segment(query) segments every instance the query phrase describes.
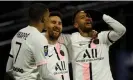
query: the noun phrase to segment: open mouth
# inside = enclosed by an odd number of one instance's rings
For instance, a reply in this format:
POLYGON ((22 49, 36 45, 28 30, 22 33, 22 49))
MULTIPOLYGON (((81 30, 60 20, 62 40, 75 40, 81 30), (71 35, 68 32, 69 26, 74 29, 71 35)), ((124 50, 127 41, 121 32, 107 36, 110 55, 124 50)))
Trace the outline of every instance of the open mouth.
POLYGON ((58 35, 59 34, 59 30, 54 31, 56 30, 53 31, 55 35, 58 35))
POLYGON ((86 24, 91 24, 91 22, 86 22, 86 24))
POLYGON ((59 30, 53 30, 53 32, 59 33, 59 30))
POLYGON ((56 28, 53 28, 53 32, 56 36, 57 35, 60 33, 60 29, 56 28))
POLYGON ((87 22, 84 24, 88 25, 91 25, 91 22, 87 22))
POLYGON ((55 30, 52 32, 59 33, 59 31, 55 31, 55 30))
POLYGON ((60 30, 56 28, 54 28, 53 31, 59 32, 60 30))

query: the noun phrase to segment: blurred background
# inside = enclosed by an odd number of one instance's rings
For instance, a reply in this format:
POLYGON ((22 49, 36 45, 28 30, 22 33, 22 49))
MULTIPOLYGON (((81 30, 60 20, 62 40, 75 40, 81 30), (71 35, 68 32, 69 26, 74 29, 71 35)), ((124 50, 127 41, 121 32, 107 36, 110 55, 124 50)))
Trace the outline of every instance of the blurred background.
MULTIPOLYGON (((46 4, 50 7, 50 11, 56 10, 60 11, 63 15, 63 33, 71 33, 75 31, 75 30, 72 25, 72 15, 76 8, 77 9, 92 9, 103 12, 104 13, 109 15, 117 20, 123 24, 127 29, 127 31, 125 35, 114 44, 110 47, 110 51, 109 55, 110 59, 110 64, 112 73, 114 80, 133 80, 133 36, 133 28, 132 30, 133 24, 133 9, 132 11, 133 6, 133 2, 131 1, 42 1, 40 2, 46 4)), ((0 73, 1 78, 0 80, 4 80, 4 76, 6 67, 6 64, 8 59, 11 43, 10 45, 11 40, 18 30, 27 26, 28 24, 28 8, 31 4, 36 3, 41 1, 0 1, 0 64, 0 73)), ((93 19, 94 23, 95 29, 99 32, 103 30, 107 30, 109 26, 102 21, 103 20, 97 19, 96 14, 93 19)))

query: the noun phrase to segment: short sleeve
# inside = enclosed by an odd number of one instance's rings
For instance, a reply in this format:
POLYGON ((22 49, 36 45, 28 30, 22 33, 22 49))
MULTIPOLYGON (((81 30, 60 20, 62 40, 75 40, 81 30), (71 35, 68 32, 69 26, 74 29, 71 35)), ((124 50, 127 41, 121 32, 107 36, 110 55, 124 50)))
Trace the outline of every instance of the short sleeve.
POLYGON ((36 63, 37 66, 43 65, 47 63, 46 56, 44 55, 48 53, 48 45, 46 39, 42 34, 41 36, 37 37, 36 37, 33 39, 31 48, 33 52, 33 53, 36 63))
POLYGON ((65 44, 66 45, 70 44, 71 40, 70 39, 71 35, 69 34, 61 34, 59 38, 58 37, 58 42, 61 43, 65 44))

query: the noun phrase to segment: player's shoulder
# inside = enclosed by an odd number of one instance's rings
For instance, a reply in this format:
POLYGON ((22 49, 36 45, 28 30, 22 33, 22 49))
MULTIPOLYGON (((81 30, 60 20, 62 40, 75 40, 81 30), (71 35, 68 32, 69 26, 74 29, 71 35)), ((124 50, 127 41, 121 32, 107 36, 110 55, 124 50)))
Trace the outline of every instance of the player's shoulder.
POLYGON ((43 35, 45 35, 45 32, 40 33, 43 35))
POLYGON ((81 34, 78 32, 73 32, 71 36, 71 38, 74 38, 79 36, 81 34))
POLYGON ((109 33, 109 31, 100 31, 102 32, 98 33, 98 38, 103 37, 105 35, 109 33))
POLYGON ((71 34, 63 33, 61 33, 60 36, 71 36, 71 34))
POLYGON ((108 33, 111 31, 101 31, 98 35, 99 42, 105 44, 107 44, 108 37, 108 33))
POLYGON ((71 34, 67 34, 61 33, 59 37, 60 38, 66 38, 64 37, 70 38, 71 36, 71 34))
POLYGON ((18 39, 18 35, 20 38, 23 34, 21 33, 26 31, 24 30, 28 27, 23 27, 25 28, 20 29, 14 36, 12 40, 16 39, 17 37, 18 39))
POLYGON ((72 35, 79 35, 79 32, 73 32, 72 35))
POLYGON ((67 33, 63 34, 65 33, 61 33, 58 39, 58 42, 62 44, 68 45, 69 44, 71 40, 70 41, 71 34, 65 34, 67 33))
POLYGON ((28 26, 28 27, 20 31, 26 32, 31 34, 29 36, 27 39, 27 42, 32 43, 39 43, 45 41, 46 43, 47 40, 46 39, 41 32, 40 32, 34 27, 28 26))
POLYGON ((23 28, 18 31, 19 32, 26 32, 24 33, 28 32, 31 32, 30 26, 27 26, 23 28))
POLYGON ((29 33, 30 33, 30 37, 31 39, 36 40, 37 38, 37 40, 44 37, 41 32, 38 31, 35 27, 29 26, 26 28, 22 30, 29 33), (31 37, 32 37, 33 38, 31 38, 31 37))
POLYGON ((47 40, 45 36, 41 33, 39 34, 40 33, 36 34, 33 34, 31 40, 36 43, 40 43, 45 41, 46 43, 47 41, 47 40))

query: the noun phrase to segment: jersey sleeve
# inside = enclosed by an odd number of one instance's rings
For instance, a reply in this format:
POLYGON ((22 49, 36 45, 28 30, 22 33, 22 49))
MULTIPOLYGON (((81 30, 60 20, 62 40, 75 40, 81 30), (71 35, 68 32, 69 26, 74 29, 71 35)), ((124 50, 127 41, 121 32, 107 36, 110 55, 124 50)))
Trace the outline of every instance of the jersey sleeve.
POLYGON ((39 37, 34 37, 34 39, 32 39, 32 46, 30 46, 32 50, 34 58, 36 62, 36 66, 37 65, 40 76, 43 80, 45 80, 45 79, 47 75, 46 71, 47 69, 47 59, 45 55, 46 54, 48 53, 48 44, 46 38, 41 34, 39 35, 37 36, 39 37))
POLYGON ((111 40, 110 41, 109 35, 110 31, 103 31, 98 34, 98 38, 99 38, 101 43, 109 45, 111 45, 115 42, 111 40))
POLYGON ((34 57, 36 62, 36 65, 39 66, 43 65, 47 63, 45 55, 46 51, 45 49, 47 45, 48 47, 47 42, 44 36, 42 34, 41 37, 36 37, 33 39, 31 40, 33 40, 32 43, 31 47, 33 54, 34 57))
POLYGON ((58 42, 61 43, 65 44, 66 45, 70 44, 71 40, 70 39, 71 35, 69 34, 61 34, 59 38, 58 37, 58 42))
POLYGON ((11 42, 11 49, 10 50, 8 59, 6 67, 6 72, 9 72, 10 68, 11 69, 13 65, 13 49, 12 51, 13 39, 11 42))
POLYGON ((6 68, 6 72, 8 72, 12 69, 13 65, 13 58, 9 57, 7 63, 6 68))
POLYGON ((119 39, 125 34, 126 30, 125 26, 124 26, 116 20, 109 16, 104 14, 103 16, 103 20, 114 30, 106 31, 101 32, 100 36, 104 43, 108 43, 106 44, 110 45, 119 39))
POLYGON ((11 48, 9 54, 10 57, 13 58, 13 52, 12 48, 13 44, 13 39, 11 42, 11 48))

